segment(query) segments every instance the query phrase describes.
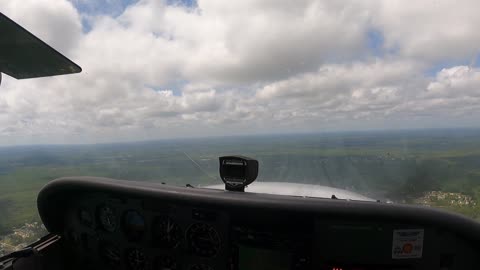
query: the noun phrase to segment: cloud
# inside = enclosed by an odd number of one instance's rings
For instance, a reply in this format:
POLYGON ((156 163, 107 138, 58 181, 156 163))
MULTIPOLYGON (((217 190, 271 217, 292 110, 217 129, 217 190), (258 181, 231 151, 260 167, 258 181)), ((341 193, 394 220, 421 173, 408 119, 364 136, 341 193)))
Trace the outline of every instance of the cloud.
POLYGON ((479 52, 480 33, 476 29, 480 21, 476 11, 479 3, 475 0, 457 1, 436 1, 432 0, 416 1, 407 5, 404 1, 398 0, 391 1, 379 1, 378 8, 372 10, 373 14, 372 21, 374 26, 381 30, 384 36, 386 49, 397 50, 402 56, 415 58, 431 62, 460 60, 469 62, 471 58, 476 56, 479 52))
POLYGON ((424 79, 416 77, 415 73, 419 70, 415 63, 407 62, 391 62, 378 59, 369 62, 364 62, 342 65, 324 65, 317 71, 270 84, 265 86, 258 91, 256 97, 270 104, 275 104, 282 113, 291 117, 294 122, 299 115, 314 117, 319 114, 325 117, 333 117, 362 118, 375 114, 385 115, 397 105, 415 96, 414 88, 419 87, 424 83, 424 79))
MULTIPOLYGON (((276 2, 266 1, 243 1, 239 3, 226 3, 222 1, 198 1, 199 8, 194 10, 179 6, 170 6, 154 1, 142 1, 137 5, 131 6, 117 19, 128 31, 132 30, 142 34, 149 33, 151 40, 155 40, 154 51, 163 53, 163 58, 170 55, 170 51, 175 51, 178 75, 187 80, 202 81, 220 85, 269 81, 296 74, 316 68, 320 64, 333 59, 351 59, 360 50, 365 49, 364 43, 365 39, 364 34, 368 18, 357 12, 355 5, 343 7, 325 3, 302 1, 292 4, 287 1, 276 2)), ((157 56, 164 66, 174 66, 168 57, 162 61, 162 56, 157 56)))
POLYGON ((34 32, 34 34, 63 53, 70 54, 81 38, 81 32, 82 30, 80 16, 72 4, 66 1, 38 0, 24 0, 20 1, 10 0, 3 0, 0 5, 1 11, 15 21, 18 22, 27 29, 34 32))
POLYGON ((61 0, 21 1, 6 0, 0 3, 2 11, 81 65, 84 72, 75 75, 20 81, 5 77, 0 92, 0 144, 29 143, 90 142, 233 134, 380 128, 402 128, 470 124, 478 122, 480 77, 478 68, 457 63, 469 62, 475 54, 478 35, 474 30, 477 23, 473 13, 475 4, 422 1, 407 5, 392 1, 347 2, 323 1, 244 1, 234 2, 203 0, 194 5, 148 0, 125 2, 116 0, 108 13, 106 0, 98 7, 98 3, 85 0, 65 1, 61 0), (432 68, 438 72, 428 73, 432 68))
POLYGON ((427 98, 436 98, 440 97, 451 98, 475 98, 480 97, 480 72, 478 68, 474 68, 467 66, 457 66, 450 68, 446 68, 437 73, 436 80, 428 85, 427 91, 423 96, 427 98))

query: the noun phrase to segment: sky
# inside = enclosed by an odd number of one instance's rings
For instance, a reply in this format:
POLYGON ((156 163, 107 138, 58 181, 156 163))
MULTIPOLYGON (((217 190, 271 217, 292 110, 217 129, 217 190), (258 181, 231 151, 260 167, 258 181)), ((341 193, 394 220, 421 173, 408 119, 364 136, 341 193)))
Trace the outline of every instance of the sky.
POLYGON ((1 0, 0 11, 11 18, 81 66, 84 71, 80 74, 28 80, 18 80, 5 76, 0 87, 0 145, 56 143, 90 143, 149 140, 168 138, 251 134, 430 128, 480 127, 480 46, 479 16, 480 2, 436 0, 412 1, 371 1, 251 0, 235 1, 213 0, 137 0, 1 0))

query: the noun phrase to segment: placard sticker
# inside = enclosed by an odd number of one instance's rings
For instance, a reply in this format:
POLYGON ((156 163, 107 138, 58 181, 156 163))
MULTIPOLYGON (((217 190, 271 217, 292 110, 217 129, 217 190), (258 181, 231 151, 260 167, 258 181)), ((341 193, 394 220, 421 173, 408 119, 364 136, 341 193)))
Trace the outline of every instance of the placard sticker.
POLYGON ((401 230, 393 230, 392 253, 392 259, 400 259, 421 258, 422 256, 423 249, 424 229, 405 229, 401 230))

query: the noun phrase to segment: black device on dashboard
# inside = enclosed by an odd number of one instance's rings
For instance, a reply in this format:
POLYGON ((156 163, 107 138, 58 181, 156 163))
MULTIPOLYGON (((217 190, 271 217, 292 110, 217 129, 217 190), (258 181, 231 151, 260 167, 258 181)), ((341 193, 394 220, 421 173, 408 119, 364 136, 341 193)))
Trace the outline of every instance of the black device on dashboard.
POLYGON ((248 157, 242 156, 225 156, 219 157, 220 167, 220 175, 222 180, 225 184, 225 189, 231 191, 244 191, 245 187, 253 182, 257 178, 259 165, 257 160, 248 157))

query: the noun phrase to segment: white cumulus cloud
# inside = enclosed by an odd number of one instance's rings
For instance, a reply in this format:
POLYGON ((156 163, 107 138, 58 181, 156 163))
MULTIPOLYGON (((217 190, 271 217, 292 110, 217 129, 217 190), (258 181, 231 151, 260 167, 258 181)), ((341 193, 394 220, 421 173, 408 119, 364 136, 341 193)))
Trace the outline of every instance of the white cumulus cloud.
POLYGON ((125 7, 120 1, 60 0, 5 0, 0 2, 0 10, 83 67, 82 74, 20 81, 5 77, 0 90, 0 144, 33 143, 74 143, 253 133, 385 128, 399 128, 474 125, 480 121, 480 72, 472 60, 477 57, 480 36, 475 29, 479 22, 475 12, 480 6, 476 1, 419 1, 407 4, 403 1, 279 1, 275 0, 241 1, 199 0, 196 6, 170 5, 166 1, 142 0, 133 2, 125 7))

